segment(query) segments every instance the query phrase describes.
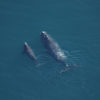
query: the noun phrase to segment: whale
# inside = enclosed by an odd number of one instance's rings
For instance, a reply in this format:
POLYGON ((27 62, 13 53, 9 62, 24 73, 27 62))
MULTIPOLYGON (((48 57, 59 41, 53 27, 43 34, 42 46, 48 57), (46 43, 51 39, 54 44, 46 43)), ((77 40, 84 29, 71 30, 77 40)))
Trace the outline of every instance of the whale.
POLYGON ((56 59, 54 60, 56 60, 61 63, 65 66, 65 69, 61 70, 61 72, 65 72, 68 68, 69 70, 69 66, 66 62, 67 57, 56 41, 45 31, 42 31, 41 34, 41 39, 44 46, 52 57, 56 59))
POLYGON ((56 60, 64 65, 64 69, 63 69, 59 72, 62 73, 68 71, 70 69, 74 69, 72 68, 80 67, 75 64, 73 65, 68 65, 68 63, 66 63, 67 57, 64 52, 56 41, 45 31, 41 31, 41 38, 42 42, 44 45, 44 46, 50 55, 54 58, 56 59, 54 60, 56 60))
POLYGON ((26 53, 33 61, 37 61, 37 57, 36 57, 34 52, 30 46, 29 46, 27 42, 24 42, 24 53, 26 53))

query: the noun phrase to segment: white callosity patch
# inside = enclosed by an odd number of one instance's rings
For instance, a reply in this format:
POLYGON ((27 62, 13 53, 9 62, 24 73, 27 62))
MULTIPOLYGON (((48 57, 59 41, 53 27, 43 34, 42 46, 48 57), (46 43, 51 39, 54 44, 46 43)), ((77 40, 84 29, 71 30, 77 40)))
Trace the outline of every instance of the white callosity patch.
POLYGON ((60 59, 66 59, 66 57, 64 53, 65 52, 60 51, 55 54, 57 54, 57 58, 60 59))

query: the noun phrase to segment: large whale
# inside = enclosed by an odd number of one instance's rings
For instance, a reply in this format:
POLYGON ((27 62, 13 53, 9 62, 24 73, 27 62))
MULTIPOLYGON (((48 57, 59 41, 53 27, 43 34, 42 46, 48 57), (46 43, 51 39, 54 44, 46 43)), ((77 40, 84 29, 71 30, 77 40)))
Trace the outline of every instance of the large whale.
POLYGON ((65 66, 65 69, 61 70, 61 72, 64 72, 69 69, 69 67, 67 63, 66 64, 66 59, 67 57, 64 53, 60 47, 57 43, 58 42, 53 41, 55 40, 49 36, 46 31, 42 31, 41 34, 41 39, 46 49, 47 49, 51 56, 55 57, 54 58, 65 66))
POLYGON ((36 57, 34 52, 30 46, 29 46, 27 42, 24 42, 24 52, 27 53, 27 54, 32 60, 37 61, 37 57, 36 57))

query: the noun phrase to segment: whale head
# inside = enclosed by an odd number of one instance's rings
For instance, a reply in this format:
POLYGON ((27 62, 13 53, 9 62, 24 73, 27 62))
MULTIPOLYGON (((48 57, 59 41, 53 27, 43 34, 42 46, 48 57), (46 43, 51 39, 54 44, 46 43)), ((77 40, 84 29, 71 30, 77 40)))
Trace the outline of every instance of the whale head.
POLYGON ((41 34, 41 36, 42 38, 47 40, 49 38, 47 32, 46 31, 42 31, 41 34))
POLYGON ((24 42, 24 47, 27 47, 28 45, 28 43, 26 42, 24 42))

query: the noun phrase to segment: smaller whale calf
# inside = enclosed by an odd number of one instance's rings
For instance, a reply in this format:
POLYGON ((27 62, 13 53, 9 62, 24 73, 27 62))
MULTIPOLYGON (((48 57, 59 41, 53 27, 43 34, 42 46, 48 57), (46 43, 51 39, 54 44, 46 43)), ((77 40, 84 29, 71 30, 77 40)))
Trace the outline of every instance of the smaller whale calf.
POLYGON ((24 42, 24 51, 32 60, 37 61, 37 57, 36 57, 34 52, 30 46, 29 46, 27 42, 24 42))

